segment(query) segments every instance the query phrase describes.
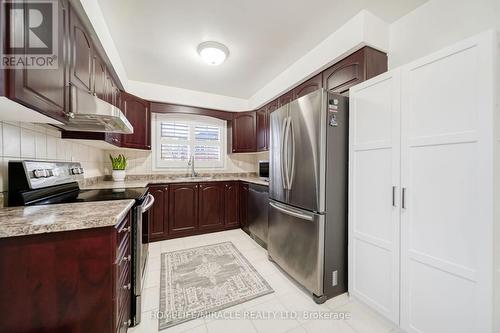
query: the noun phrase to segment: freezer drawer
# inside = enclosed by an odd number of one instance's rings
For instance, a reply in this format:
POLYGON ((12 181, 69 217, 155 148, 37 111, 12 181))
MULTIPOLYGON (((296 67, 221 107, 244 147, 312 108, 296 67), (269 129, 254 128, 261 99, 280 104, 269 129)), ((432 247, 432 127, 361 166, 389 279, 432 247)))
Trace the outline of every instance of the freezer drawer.
POLYGON ((269 222, 268 245, 268 253, 273 261, 274 261, 293 278, 307 289, 317 296, 323 295, 324 245, 325 215, 317 214, 302 210, 270 200, 269 205, 269 222))

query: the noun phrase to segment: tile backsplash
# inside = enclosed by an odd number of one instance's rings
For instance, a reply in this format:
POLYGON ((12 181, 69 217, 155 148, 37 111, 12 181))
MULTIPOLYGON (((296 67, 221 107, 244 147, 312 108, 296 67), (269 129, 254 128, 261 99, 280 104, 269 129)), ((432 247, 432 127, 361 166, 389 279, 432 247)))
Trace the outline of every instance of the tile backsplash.
MULTIPOLYGON (((169 170, 153 171, 151 151, 145 151, 128 149, 107 151, 82 144, 73 140, 61 139, 61 132, 53 126, 28 123, 6 122, 0 122, 0 192, 7 191, 8 183, 7 165, 9 160, 31 159, 36 160, 61 161, 80 161, 85 171, 85 178, 93 178, 111 174, 111 165, 108 154, 124 154, 128 159, 127 175, 157 174, 172 174, 190 172, 186 164, 186 169, 178 170, 169 170)), ((234 154, 226 155, 225 169, 195 169, 199 173, 215 171, 219 173, 249 173, 258 172, 258 160, 268 160, 268 152, 253 154, 234 154)))
POLYGON ((27 159, 57 161, 77 161, 81 162, 84 169, 86 178, 95 177, 104 175, 104 151, 100 149, 80 144, 70 140, 61 139, 61 134, 59 130, 52 126, 29 123, 5 122, 0 122, 0 191, 7 191, 8 183, 7 165, 9 160, 27 159))

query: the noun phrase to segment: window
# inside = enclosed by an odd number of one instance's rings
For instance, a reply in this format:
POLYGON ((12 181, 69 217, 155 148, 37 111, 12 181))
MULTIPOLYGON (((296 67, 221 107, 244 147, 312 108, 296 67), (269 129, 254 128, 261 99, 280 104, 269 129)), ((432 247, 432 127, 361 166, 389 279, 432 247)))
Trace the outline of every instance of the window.
POLYGON ((153 129, 154 147, 153 151, 154 165, 154 169, 160 170, 165 169, 187 169, 190 157, 194 155, 196 169, 205 168, 224 168, 225 164, 226 146, 225 141, 226 125, 225 121, 209 117, 188 115, 158 114, 154 114, 153 119, 153 129))

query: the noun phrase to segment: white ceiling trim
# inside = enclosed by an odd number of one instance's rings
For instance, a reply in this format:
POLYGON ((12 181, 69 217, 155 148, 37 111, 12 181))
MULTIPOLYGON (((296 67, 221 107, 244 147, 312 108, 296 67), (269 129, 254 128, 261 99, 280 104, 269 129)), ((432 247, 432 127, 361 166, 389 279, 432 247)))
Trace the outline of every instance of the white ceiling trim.
POLYGON ((99 6, 96 0, 80 0, 101 42, 123 85, 127 91, 144 99, 162 102, 195 106, 230 111, 243 111, 255 109, 265 104, 289 89, 333 64, 352 52, 366 45, 370 46, 383 51, 387 51, 389 43, 389 24, 366 10, 360 12, 337 30, 248 99, 239 98, 174 87, 145 82, 128 80, 123 64, 110 34, 99 6))

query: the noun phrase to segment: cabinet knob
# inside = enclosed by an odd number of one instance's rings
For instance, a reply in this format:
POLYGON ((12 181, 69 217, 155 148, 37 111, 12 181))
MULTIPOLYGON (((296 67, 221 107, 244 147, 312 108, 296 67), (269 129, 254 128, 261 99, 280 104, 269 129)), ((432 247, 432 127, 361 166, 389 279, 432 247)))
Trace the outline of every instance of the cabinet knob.
POLYGON ((122 258, 122 262, 123 261, 127 262, 125 261, 131 261, 131 255, 129 255, 127 256, 122 258))
POLYGON ((123 286, 122 288, 125 290, 130 290, 131 289, 131 285, 129 282, 128 284, 123 286))
POLYGON ((69 118, 74 118, 75 116, 74 112, 68 112, 67 115, 69 118))
POLYGON ((127 326, 126 327, 130 326, 131 322, 130 318, 129 320, 123 322, 123 326, 127 326))
POLYGON ((124 232, 129 233, 131 231, 131 227, 130 226, 125 228, 124 227, 121 231, 120 229, 120 233, 124 232))

